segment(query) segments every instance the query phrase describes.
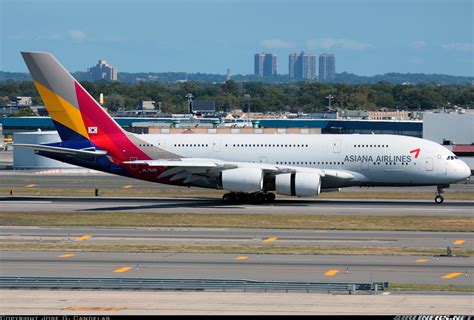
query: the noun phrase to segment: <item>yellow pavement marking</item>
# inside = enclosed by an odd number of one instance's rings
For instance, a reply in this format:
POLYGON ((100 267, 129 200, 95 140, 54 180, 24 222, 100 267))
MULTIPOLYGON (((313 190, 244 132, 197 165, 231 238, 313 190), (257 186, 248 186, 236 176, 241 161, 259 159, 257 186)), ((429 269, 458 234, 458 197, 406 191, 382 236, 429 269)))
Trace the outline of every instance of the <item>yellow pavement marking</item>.
POLYGON ((24 187, 28 188, 35 187, 38 185, 34 184, 30 184, 24 187))
POLYGON ((464 243, 466 241, 464 240, 457 240, 452 243, 455 245, 460 245, 464 243))
POLYGON ((446 275, 441 278, 445 279, 450 279, 458 276, 462 274, 463 273, 457 272, 453 272, 455 273, 451 273, 446 275))
POLYGON ((125 189, 131 188, 134 186, 132 185, 126 185, 121 188, 125 189))
POLYGON ((333 270, 329 270, 323 275, 329 276, 333 276, 337 274, 340 270, 334 269, 333 270))
POLYGON ((75 254, 64 254, 60 256, 59 257, 63 258, 75 256, 75 254))
POLYGON ((420 259, 416 260, 416 262, 427 262, 430 260, 426 259, 420 259))
POLYGON ((113 272, 117 273, 121 273, 129 270, 133 268, 129 266, 125 266, 125 267, 120 268, 113 271, 113 272))
POLYGON ((115 307, 67 307, 69 308, 65 308, 62 310, 77 311, 119 311, 124 309, 125 308, 115 307))
POLYGON ((248 256, 239 256, 235 258, 235 260, 239 260, 239 261, 248 259, 248 256))
POLYGON ((275 237, 270 237, 262 241, 265 243, 269 243, 277 240, 279 238, 275 237))
POLYGON ((83 241, 88 239, 92 237, 92 235, 84 235, 84 236, 76 238, 75 240, 78 241, 83 241))

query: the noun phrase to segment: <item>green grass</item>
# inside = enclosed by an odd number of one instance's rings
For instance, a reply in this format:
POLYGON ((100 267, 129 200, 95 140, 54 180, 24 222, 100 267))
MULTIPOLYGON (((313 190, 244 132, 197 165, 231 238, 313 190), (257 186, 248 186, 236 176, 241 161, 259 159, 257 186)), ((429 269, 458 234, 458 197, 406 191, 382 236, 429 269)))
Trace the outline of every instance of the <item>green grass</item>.
MULTIPOLYGON (((0 251, 50 251, 73 252, 133 252, 146 253, 163 252, 186 253, 209 253, 232 254, 277 254, 300 255, 368 255, 411 256, 431 256, 445 253, 445 248, 414 248, 408 247, 342 246, 320 246, 298 245, 262 244, 238 245, 193 244, 103 244, 91 243, 86 241, 82 242, 61 242, 57 241, 33 242, 0 242, 0 251)), ((474 253, 474 249, 466 249, 455 249, 454 253, 459 256, 472 256, 474 253)))
POLYGON ((451 232, 474 232, 474 217, 462 216, 335 216, 313 215, 269 214, 187 214, 165 213, 121 212, 0 212, 0 225, 9 226, 93 226, 116 227, 199 227, 222 228, 253 228, 276 229, 301 229, 324 230, 367 230, 390 231, 428 231, 451 232))
POLYGON ((393 283, 389 283, 389 287, 387 291, 423 291, 446 292, 465 292, 474 293, 474 286, 445 285, 421 284, 411 284, 393 283))

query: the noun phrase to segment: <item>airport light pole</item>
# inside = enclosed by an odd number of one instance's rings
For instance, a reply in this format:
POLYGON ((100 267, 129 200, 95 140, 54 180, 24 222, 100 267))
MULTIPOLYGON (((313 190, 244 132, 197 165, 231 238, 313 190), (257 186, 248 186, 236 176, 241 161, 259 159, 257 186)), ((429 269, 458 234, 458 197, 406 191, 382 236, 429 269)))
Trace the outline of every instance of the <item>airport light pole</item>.
POLYGON ((186 94, 185 98, 187 98, 188 102, 188 110, 191 115, 193 112, 192 108, 193 104, 193 101, 192 100, 194 96, 190 93, 189 93, 187 94, 186 94))
POLYGON ((251 122, 250 115, 250 101, 251 95, 249 94, 245 94, 244 96, 247 101, 248 111, 248 121, 251 122))
POLYGON ((329 100, 329 108, 331 108, 331 103, 332 99, 336 98, 330 94, 331 95, 329 95, 325 98, 329 100))

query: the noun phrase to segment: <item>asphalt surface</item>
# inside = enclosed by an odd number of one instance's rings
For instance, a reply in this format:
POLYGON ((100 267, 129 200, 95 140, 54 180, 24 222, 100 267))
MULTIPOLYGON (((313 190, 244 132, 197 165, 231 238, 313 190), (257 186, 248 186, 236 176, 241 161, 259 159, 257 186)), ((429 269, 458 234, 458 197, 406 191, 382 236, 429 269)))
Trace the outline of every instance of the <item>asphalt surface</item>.
POLYGON ((239 279, 274 281, 349 282, 385 281, 395 283, 434 284, 473 286, 474 258, 456 257, 375 256, 343 256, 289 255, 254 255, 171 253, 79 253, 67 252, 71 256, 64 257, 65 252, 0 252, 0 275, 5 276, 46 276, 69 277, 125 277, 239 279), (420 259, 428 260, 423 262, 415 262, 420 259))
POLYGON ((389 216, 472 216, 474 209, 474 201, 451 201, 438 205, 433 202, 426 200, 353 200, 335 199, 331 200, 317 199, 300 199, 278 200, 271 204, 227 204, 218 199, 194 198, 128 198, 76 197, 7 197, 0 197, 0 208, 4 211, 31 212, 74 212, 79 211, 90 212, 101 211, 118 212, 123 211, 163 213, 204 214, 280 214, 315 215, 366 215, 389 216))
MULTIPOLYGON (((30 184, 35 184, 35 188, 51 188, 72 189, 79 188, 83 189, 100 188, 120 188, 128 186, 134 189, 168 189, 183 190, 183 187, 172 186, 155 183, 108 174, 91 170, 81 169, 57 170, 46 169, 44 170, 0 170, 0 186, 13 188, 24 187, 30 184)), ((369 188, 365 187, 353 187, 341 189, 342 191, 359 192, 375 191, 384 192, 431 192, 435 193, 436 189, 433 185, 425 187, 373 187, 369 188)), ((456 192, 474 192, 474 183, 469 184, 457 184, 445 189, 445 193, 456 192)))
POLYGON ((440 253, 444 253, 447 245, 453 249, 460 248, 472 248, 474 244, 473 233, 458 232, 411 232, 369 231, 337 231, 303 230, 219 228, 129 228, 79 227, 24 227, 10 226, 0 228, 0 242, 37 242, 41 241, 65 243, 72 242, 85 235, 90 236, 86 243, 98 244, 186 244, 249 245, 260 244, 264 241, 275 238, 274 242, 282 245, 347 246, 364 246, 430 248, 441 248, 440 253))

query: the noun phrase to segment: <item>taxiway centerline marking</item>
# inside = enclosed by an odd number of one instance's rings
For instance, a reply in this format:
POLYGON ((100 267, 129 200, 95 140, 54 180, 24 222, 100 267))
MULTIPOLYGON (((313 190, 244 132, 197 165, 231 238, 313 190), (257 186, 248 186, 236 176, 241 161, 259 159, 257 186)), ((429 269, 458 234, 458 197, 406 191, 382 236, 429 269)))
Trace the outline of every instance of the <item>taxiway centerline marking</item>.
POLYGON ((133 268, 129 266, 124 266, 126 267, 122 267, 113 271, 113 272, 117 273, 121 273, 129 270, 133 268))
POLYGON ((341 271, 337 269, 331 269, 333 270, 329 270, 323 274, 326 276, 333 276, 337 274, 337 273, 341 271))
POLYGON ((92 237, 92 235, 84 235, 84 236, 76 238, 75 240, 78 241, 83 241, 88 239, 92 237))
POLYGON ((125 308, 115 307, 67 307, 69 308, 65 308, 62 310, 75 311, 119 311, 124 309, 125 308))
POLYGON ((235 260, 240 261, 248 259, 248 256, 239 256, 234 259, 235 260))
POLYGON ((441 278, 445 279, 451 279, 458 276, 462 274, 463 273, 457 272, 453 272, 455 273, 451 273, 446 275, 441 278))

